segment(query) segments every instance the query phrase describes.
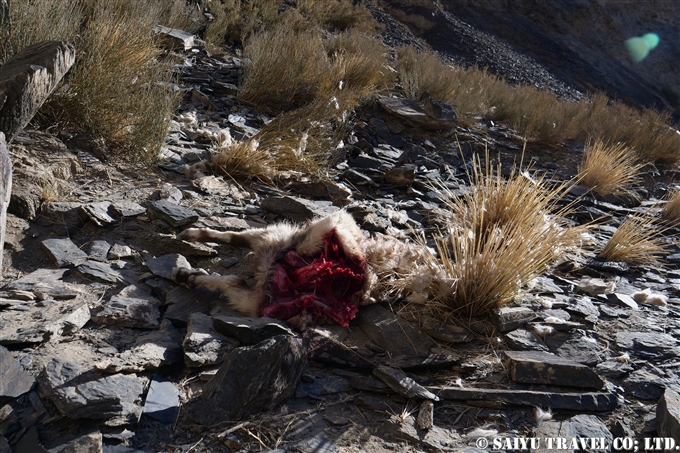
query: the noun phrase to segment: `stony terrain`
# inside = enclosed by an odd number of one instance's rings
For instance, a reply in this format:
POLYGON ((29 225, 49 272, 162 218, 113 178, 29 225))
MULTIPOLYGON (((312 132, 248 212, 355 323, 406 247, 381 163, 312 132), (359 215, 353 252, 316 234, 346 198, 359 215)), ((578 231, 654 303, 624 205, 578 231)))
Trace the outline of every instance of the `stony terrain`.
MULTIPOLYGON (((662 268, 593 261, 594 252, 572 257, 534 281, 513 306, 499 310, 487 319, 442 322, 400 306, 374 305, 362 309, 348 328, 328 325, 298 333, 276 320, 243 318, 230 311, 216 293, 189 290, 170 281, 172 267, 181 265, 249 277, 247 252, 226 246, 182 242, 176 235, 189 225, 236 231, 282 220, 303 221, 344 207, 367 233, 409 238, 413 230, 436 231, 444 205, 431 184, 441 180, 454 194, 466 190, 471 153, 488 150, 509 168, 522 153, 522 142, 513 131, 491 123, 463 126, 451 121, 444 132, 430 131, 388 107, 398 101, 378 103, 359 112, 345 152, 329 181, 290 172, 265 182, 240 183, 190 170, 210 157, 226 129, 235 140, 254 135, 271 118, 234 101, 240 62, 234 55, 211 55, 198 45, 181 52, 180 82, 186 97, 169 133, 163 161, 154 171, 119 160, 105 160, 95 140, 27 129, 10 146, 15 175, 0 298, 0 452, 226 452, 237 451, 356 452, 492 451, 483 441, 514 438, 629 438, 679 437, 680 350, 676 342, 680 327, 680 249, 676 244, 680 229, 670 227, 666 233, 670 247, 662 268), (636 295, 645 289, 667 298, 636 295)), ((638 191, 644 201, 594 197, 577 186, 563 203, 575 202, 574 223, 597 221, 586 246, 598 251, 626 216, 654 205, 675 180, 675 171, 648 167, 638 191)), ((528 144, 524 160, 556 180, 569 180, 575 173, 583 148, 573 144, 551 147, 528 144)), ((395 25, 386 29, 396 39, 416 39, 395 25)))

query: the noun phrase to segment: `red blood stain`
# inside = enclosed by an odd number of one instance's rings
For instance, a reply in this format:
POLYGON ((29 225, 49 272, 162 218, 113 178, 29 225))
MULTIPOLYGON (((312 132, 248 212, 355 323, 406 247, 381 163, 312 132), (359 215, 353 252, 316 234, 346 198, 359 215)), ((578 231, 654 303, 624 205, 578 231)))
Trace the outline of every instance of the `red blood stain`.
POLYGON ((293 250, 290 251, 273 265, 274 269, 268 285, 269 295, 261 307, 261 316, 287 320, 305 312, 315 321, 325 316, 345 327, 354 318, 358 310, 357 304, 365 276, 365 259, 357 262, 347 256, 333 228, 324 238, 324 249, 319 256, 311 257, 303 257, 293 250))

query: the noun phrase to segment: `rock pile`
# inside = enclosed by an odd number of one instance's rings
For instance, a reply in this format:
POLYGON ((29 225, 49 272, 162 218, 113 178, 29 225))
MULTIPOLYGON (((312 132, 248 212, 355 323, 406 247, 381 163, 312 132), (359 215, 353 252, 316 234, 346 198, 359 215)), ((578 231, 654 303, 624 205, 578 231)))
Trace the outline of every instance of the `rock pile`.
MULTIPOLYGON (((468 190, 466 166, 472 152, 487 148, 509 160, 520 147, 510 131, 497 126, 464 127, 448 122, 443 132, 426 132, 395 110, 378 105, 360 112, 347 152, 332 181, 291 173, 278 178, 274 187, 255 182, 240 185, 212 175, 185 176, 187 166, 211 159, 219 139, 252 137, 270 118, 236 102, 239 58, 211 55, 196 45, 184 51, 180 82, 187 95, 169 134, 160 176, 144 174, 125 163, 104 165, 89 153, 69 151, 66 146, 46 147, 45 133, 27 131, 10 147, 19 185, 28 185, 38 164, 31 156, 74 159, 82 170, 62 174, 69 200, 44 202, 32 213, 15 207, 9 217, 6 284, 0 295, 0 419, 0 451, 132 452, 137 451, 236 451, 257 448, 290 452, 382 451, 387 448, 408 451, 478 451, 480 434, 490 438, 581 436, 610 439, 614 436, 678 436, 680 360, 676 337, 680 331, 678 247, 674 245, 665 268, 603 263, 582 256, 534 280, 516 305, 494 311, 492 319, 459 324, 422 316, 412 318, 395 308, 377 304, 362 308, 350 327, 326 326, 295 332, 283 322, 265 318, 244 318, 229 310, 216 292, 187 290, 171 281, 173 267, 193 267, 250 276, 245 252, 231 247, 180 241, 176 234, 189 225, 237 231, 283 220, 300 221, 344 207, 368 233, 408 238, 413 230, 436 231, 446 210, 432 183, 438 181, 455 194, 468 190), (668 297, 665 306, 635 301, 632 296, 646 289, 668 297), (458 144, 446 138, 455 132, 458 144)), ((608 220, 594 228, 592 241, 601 245, 625 216, 641 208, 573 192, 563 202, 577 204, 574 221, 585 222, 604 216, 608 220)), ((556 179, 567 179, 576 162, 570 154, 532 148, 538 171, 550 171, 556 179)), ((23 194, 26 206, 37 201, 23 194)))

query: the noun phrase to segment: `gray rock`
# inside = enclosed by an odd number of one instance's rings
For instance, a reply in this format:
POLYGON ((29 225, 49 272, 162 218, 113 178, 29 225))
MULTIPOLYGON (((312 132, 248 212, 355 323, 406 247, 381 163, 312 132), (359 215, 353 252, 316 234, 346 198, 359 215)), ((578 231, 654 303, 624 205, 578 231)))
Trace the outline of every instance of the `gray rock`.
POLYGON ((126 200, 119 200, 111 203, 111 208, 118 218, 131 217, 135 217, 146 213, 146 210, 147 209, 135 202, 126 200))
POLYGON ((20 364, 5 347, 0 346, 0 376, 3 376, 0 380, 0 405, 10 400, 18 397, 29 391, 32 387, 35 381, 32 375, 24 370, 20 364))
POLYGON ((9 283, 5 288, 12 290, 19 290, 32 291, 36 285, 48 285, 60 283, 62 279, 67 271, 66 269, 39 269, 9 283))
POLYGON ((437 346, 435 342, 411 323, 398 317, 382 305, 374 304, 362 308, 357 314, 356 321, 369 338, 394 357, 403 356, 410 356, 429 357, 431 347, 437 346))
POLYGON ((93 260, 101 262, 107 261, 108 257, 108 253, 111 247, 110 243, 105 240, 96 240, 91 243, 90 251, 88 257, 93 260))
POLYGON ((46 364, 43 372, 38 378, 40 394, 52 402, 63 415, 75 419, 106 419, 114 417, 121 417, 131 422, 136 421, 143 409, 134 402, 143 394, 144 381, 137 376, 118 374, 107 376, 96 375, 92 370, 59 357, 55 357, 46 364))
POLYGON ((492 389, 449 387, 441 388, 429 387, 430 390, 444 400, 492 402, 496 404, 501 403, 520 406, 530 406, 548 408, 555 410, 592 411, 597 412, 614 410, 617 406, 617 395, 610 393, 588 392, 555 392, 515 389, 492 389))
POLYGON ((299 453, 341 453, 335 445, 333 440, 321 434, 308 436, 308 437, 293 444, 285 450, 273 450, 265 453, 283 453, 286 451, 291 451, 299 453))
POLYGON ((224 335, 234 338, 247 345, 257 344, 271 337, 282 335, 294 335, 293 331, 289 328, 285 322, 276 319, 263 317, 243 317, 215 316, 213 319, 213 326, 216 331, 224 335))
POLYGON ((506 334, 505 338, 511 348, 522 351, 527 350, 548 352, 549 348, 532 332, 525 329, 518 329, 506 334))
POLYGON ((585 317, 592 316, 596 317, 600 315, 599 309, 594 305, 588 297, 584 297, 576 300, 574 305, 569 305, 564 309, 572 313, 576 313, 585 317))
POLYGON ((136 285, 131 285, 122 290, 119 294, 111 297, 109 301, 92 315, 92 320, 98 324, 111 325, 115 325, 124 327, 154 329, 158 328, 160 324, 159 320, 160 316, 159 307, 161 304, 159 300, 154 297, 142 288, 136 285))
POLYGON ((533 320, 537 317, 536 313, 532 310, 526 307, 507 307, 507 306, 492 310, 492 317, 498 329, 502 332, 506 332, 514 330, 533 320))
POLYGON ((345 368, 360 369, 372 369, 375 365, 358 352, 350 348, 341 342, 322 332, 318 329, 309 329, 303 334, 308 343, 308 359, 317 362, 345 368))
POLYGON ((402 165, 404 166, 395 167, 387 171, 384 176, 384 181, 388 184, 394 185, 400 187, 407 187, 414 183, 415 177, 415 167, 411 165, 402 165))
POLYGON ((101 227, 104 227, 118 223, 116 219, 109 214, 111 206, 110 202, 103 201, 84 205, 81 208, 85 215, 97 225, 101 227))
POLYGON ((474 334, 465 328, 442 322, 431 317, 422 318, 422 331, 431 337, 435 339, 451 343, 464 343, 472 341, 474 338, 474 334))
POLYGON ((151 382, 144 405, 143 414, 148 416, 163 423, 168 424, 175 422, 179 411, 180 401, 180 394, 178 388, 171 382, 160 376, 154 376, 151 382))
POLYGON ((405 370, 427 370, 448 369, 460 363, 464 356, 456 352, 443 350, 439 350, 439 348, 432 348, 433 352, 426 357, 418 356, 400 356, 392 358, 386 361, 385 365, 398 368, 405 370))
POLYGON ((211 317, 202 313, 194 313, 190 316, 187 328, 187 332, 182 344, 184 352, 184 362, 189 367, 200 367, 222 363, 225 357, 228 353, 239 345, 237 341, 226 337, 216 331, 213 326, 213 321, 211 317))
POLYGON ((623 362, 614 360, 609 360, 600 363, 596 366, 595 370, 597 373, 599 375, 611 378, 620 378, 628 374, 635 369, 628 363, 623 362))
POLYGON ((641 399, 657 399, 661 397, 666 389, 670 389, 680 394, 680 384, 675 376, 669 377, 659 376, 654 369, 654 373, 643 369, 632 372, 623 382, 623 386, 633 395, 641 399))
POLYGON ((379 170, 381 166, 385 165, 385 161, 371 156, 364 153, 360 153, 359 155, 353 158, 348 161, 348 165, 353 168, 358 168, 364 170, 379 170))
POLYGON ((667 388, 663 395, 659 400, 656 410, 656 417, 657 435, 664 437, 668 437, 674 439, 680 439, 680 395, 676 392, 667 388))
POLYGON ((107 257, 110 260, 116 260, 124 258, 128 258, 134 256, 134 253, 130 246, 120 243, 116 243, 111 247, 107 257))
POLYGON ((351 191, 343 185, 322 179, 315 176, 309 176, 302 179, 293 181, 286 184, 285 188, 290 191, 298 195, 309 198, 318 199, 324 199, 331 200, 335 206, 344 206, 349 202, 348 198, 352 195, 351 191))
POLYGON ((127 282, 131 284, 136 283, 136 275, 134 271, 114 269, 111 265, 93 260, 88 260, 76 267, 76 270, 85 276, 94 278, 109 283, 120 283, 127 282))
POLYGON ((59 446, 49 449, 47 453, 103 453, 103 437, 101 432, 97 431, 79 437, 59 446))
POLYGON ((604 351, 606 351, 606 345, 600 343, 596 340, 580 334, 576 334, 561 345, 555 352, 559 356, 570 360, 592 366, 593 366, 605 359, 604 351))
POLYGON ((260 205, 263 210, 276 214, 288 219, 300 222, 311 219, 315 217, 324 217, 340 209, 329 201, 314 201, 296 197, 283 196, 285 197, 270 197, 262 200, 260 205))
POLYGON ((7 141, 11 142, 19 131, 25 127, 75 61, 76 53, 75 48, 67 42, 53 41, 44 41, 24 48, 0 66, 0 99, 4 99, 0 104, 0 132, 4 132, 7 141))
POLYGON ((6 230, 7 211, 10 202, 12 189, 12 166, 5 140, 4 134, 0 131, 0 278, 2 278, 2 270, 3 254, 6 230))
POLYGON ((571 386, 600 389, 605 384, 590 368, 582 364, 549 353, 536 351, 505 351, 506 358, 504 362, 509 376, 512 381, 529 384, 546 384, 564 386, 571 386))
POLYGON ((44 306, 33 304, 27 307, 26 311, 4 311, 0 328, 0 344, 35 343, 39 343, 50 340, 51 338, 74 333, 84 326, 90 320, 90 311, 87 304, 83 300, 75 299, 50 303, 44 306))
POLYGON ((441 130, 448 131, 454 128, 457 123, 457 117, 451 105, 437 102, 437 105, 442 108, 442 114, 438 118, 434 118, 427 114, 422 101, 418 101, 399 98, 378 97, 378 104, 389 114, 415 126, 430 130, 441 130))
POLYGON ((308 382, 301 380, 296 389, 295 397, 298 398, 308 397, 319 398, 325 396, 339 393, 352 391, 353 387, 347 380, 341 377, 333 376, 315 378, 308 382))
POLYGON ((79 248, 68 238, 55 238, 42 241, 42 245, 52 260, 56 263, 58 267, 74 267, 79 265, 86 261, 89 256, 79 248))
POLYGON ((44 225, 64 226, 68 232, 72 232, 83 226, 89 219, 82 211, 82 203, 72 202, 43 202, 40 207, 40 223, 44 225))
POLYGON ((606 294, 607 301, 615 303, 624 307, 633 309, 638 311, 639 307, 637 303, 631 296, 623 294, 618 293, 606 294))
POLYGON ((420 404, 418 415, 416 421, 419 429, 427 430, 433 427, 434 423, 434 403, 430 400, 425 400, 420 404))
POLYGON ((669 334, 646 332, 630 332, 622 331, 616 333, 616 344, 622 350, 642 358, 651 359, 663 359, 677 356, 679 352, 676 346, 677 340, 669 334))
POLYGON ((231 420, 240 419, 274 407, 294 395, 295 390, 306 363, 306 350, 302 340, 288 335, 278 335, 254 346, 238 348, 230 352, 216 376, 207 383, 199 400, 192 404, 188 410, 189 417, 204 425, 214 424, 226 419, 231 420))
POLYGON ((179 332, 173 327, 169 320, 165 319, 161 324, 160 329, 144 335, 140 335, 136 342, 128 349, 109 359, 104 360, 97 364, 97 368, 110 373, 125 372, 137 372, 156 369, 162 366, 176 363, 182 360, 181 340, 179 332))
POLYGON ((389 386, 382 381, 372 376, 357 375, 350 378, 348 382, 354 388, 361 391, 377 393, 391 393, 393 392, 389 386))
POLYGON ((612 444, 613 440, 613 436, 606 426, 597 416, 581 414, 564 421, 556 422, 545 422, 536 429, 533 436, 541 440, 539 448, 532 451, 544 453, 556 451, 564 452, 591 451, 607 451, 612 444), (579 442, 580 438, 590 442, 585 449, 580 448, 579 442), (566 445, 559 445, 557 442, 562 439, 566 440, 566 445))
POLYGON ((400 370, 385 366, 379 366, 373 369, 373 375, 380 379, 391 388, 395 392, 408 398, 420 398, 439 401, 439 398, 434 394, 417 383, 400 370))
MULTIPOLYGON (((190 316, 194 313, 198 312, 207 314, 216 306, 224 305, 224 300, 220 298, 220 294, 216 292, 204 289, 198 288, 190 290, 182 286, 177 286, 167 292, 165 301, 168 306, 163 317, 171 321, 178 326, 184 326, 188 324, 190 316)), ((236 312, 232 312, 233 316, 238 314, 236 312)))
POLYGON ((358 186, 362 186, 377 187, 379 186, 373 179, 366 175, 352 168, 348 168, 339 176, 342 180, 354 185, 358 186))
POLYGON ((177 204, 167 200, 159 200, 152 203, 149 208, 149 213, 158 219, 163 221, 172 227, 176 228, 186 226, 195 222, 198 220, 199 216, 196 212, 177 205, 177 204))
POLYGON ((151 272, 155 275, 171 280, 173 279, 173 270, 177 268, 185 268, 192 269, 191 265, 185 257, 179 254, 169 254, 145 261, 143 264, 148 267, 151 272))
POLYGON ((179 29, 175 29, 159 25, 154 27, 154 33, 159 34, 161 39, 160 40, 161 45, 166 49, 171 50, 190 50, 194 45, 194 35, 179 29))

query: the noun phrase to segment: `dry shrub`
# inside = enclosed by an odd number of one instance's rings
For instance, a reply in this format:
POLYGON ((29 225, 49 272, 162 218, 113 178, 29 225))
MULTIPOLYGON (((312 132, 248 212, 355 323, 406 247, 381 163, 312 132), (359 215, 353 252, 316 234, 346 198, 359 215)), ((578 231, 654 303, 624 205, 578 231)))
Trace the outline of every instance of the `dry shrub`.
POLYGON ((331 31, 342 31, 351 28, 357 29, 369 33, 374 33, 379 26, 377 22, 366 8, 362 5, 356 5, 350 0, 297 0, 297 7, 311 22, 331 31))
POLYGON ((327 93, 331 90, 330 63, 324 48, 320 31, 315 29, 303 29, 296 20, 280 22, 270 30, 254 34, 248 41, 244 49, 243 79, 239 95, 240 100, 272 113, 278 113, 308 104, 323 93, 327 93))
POLYGON ((582 161, 579 166, 579 175, 581 182, 589 187, 595 192, 603 196, 611 194, 618 195, 627 195, 637 198, 637 193, 630 187, 639 180, 638 173, 642 165, 636 155, 623 143, 609 144, 599 140, 595 140, 586 144, 582 161))
POLYGON ((471 189, 468 193, 458 196, 445 189, 441 190, 451 214, 447 221, 448 227, 444 234, 434 239, 445 272, 455 284, 447 297, 438 301, 460 315, 471 316, 487 314, 489 310, 506 305, 521 292, 523 286, 542 272, 546 265, 559 259, 567 249, 577 245, 582 228, 570 228, 562 218, 569 212, 570 207, 558 208, 560 197, 569 189, 569 185, 555 184, 551 189, 542 177, 534 177, 514 167, 507 181, 501 174, 501 167, 488 163, 483 168, 477 155, 473 163, 473 170, 470 175, 471 189))
POLYGON ((675 223, 680 222, 680 189, 675 188, 669 195, 666 202, 663 206, 660 213, 662 219, 675 223))
POLYGON ((405 46, 397 49, 395 64, 404 93, 410 99, 419 99, 426 91, 434 99, 446 102, 453 102, 452 91, 450 85, 451 72, 449 67, 445 65, 437 55, 429 52, 419 52, 412 46, 405 46))
POLYGON ((231 144, 221 147, 220 154, 212 160, 211 165, 214 171, 219 174, 227 175, 234 179, 245 179, 253 177, 265 178, 274 173, 274 163, 270 153, 261 149, 257 140, 250 140, 252 141, 235 144, 231 144))
POLYGON ((156 1, 142 2, 131 0, 64 2, 52 0, 16 0, 11 3, 13 47, 15 51, 35 41, 50 39, 70 40, 75 44, 78 55, 76 63, 65 78, 64 82, 50 98, 39 114, 39 118, 89 131, 105 139, 113 152, 125 152, 129 158, 149 160, 157 156, 165 137, 172 113, 179 101, 179 96, 172 89, 172 61, 159 61, 160 50, 155 44, 152 30, 154 26, 165 21, 171 25, 179 20, 177 15, 184 11, 179 2, 156 1))
POLYGON ((204 39, 210 44, 219 46, 232 41, 243 41, 253 33, 279 22, 279 0, 213 0, 206 2, 202 2, 207 11, 213 15, 214 19, 207 26, 204 39))
POLYGON ((598 255, 598 259, 606 261, 623 262, 634 264, 661 265, 660 257, 667 253, 667 246, 660 237, 664 231, 656 226, 654 217, 643 214, 637 214, 626 219, 613 234, 603 249, 598 255))

